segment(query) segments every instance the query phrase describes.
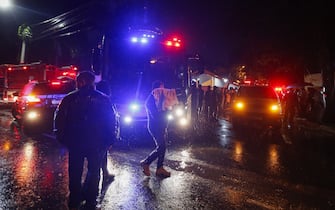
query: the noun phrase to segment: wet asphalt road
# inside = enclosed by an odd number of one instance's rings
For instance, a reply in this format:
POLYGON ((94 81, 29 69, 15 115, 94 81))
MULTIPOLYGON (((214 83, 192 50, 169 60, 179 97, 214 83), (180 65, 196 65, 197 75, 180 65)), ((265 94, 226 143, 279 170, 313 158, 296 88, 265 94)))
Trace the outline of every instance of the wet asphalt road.
MULTIPOLYGON (((101 209, 335 209, 335 155, 333 151, 335 144, 335 134, 307 124, 291 131, 284 130, 280 133, 272 133, 267 130, 252 127, 244 130, 235 131, 227 119, 223 119, 214 125, 204 124, 192 132, 174 132, 170 134, 168 150, 166 156, 166 168, 171 171, 172 177, 165 179, 158 178, 154 175, 155 167, 151 165, 152 177, 143 177, 139 163, 151 150, 153 146, 149 139, 137 138, 136 142, 130 142, 130 146, 124 142, 117 142, 110 151, 108 167, 111 173, 115 174, 115 180, 107 186, 102 186, 101 203, 101 209)), ((66 209, 67 189, 67 151, 57 142, 48 136, 36 137, 26 137, 12 127, 9 110, 0 110, 0 209, 66 209)))

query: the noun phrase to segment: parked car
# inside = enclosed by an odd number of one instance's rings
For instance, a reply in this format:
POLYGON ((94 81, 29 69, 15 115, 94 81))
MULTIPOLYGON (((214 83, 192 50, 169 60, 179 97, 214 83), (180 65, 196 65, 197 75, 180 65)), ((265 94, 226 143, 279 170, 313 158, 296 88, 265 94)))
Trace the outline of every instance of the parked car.
POLYGON ((262 125, 271 126, 275 128, 280 128, 282 124, 282 110, 280 101, 278 96, 273 88, 269 86, 240 86, 233 102, 232 111, 232 122, 234 127, 239 127, 245 125, 252 125, 252 123, 257 123, 257 125, 261 124, 262 125))
POLYGON ((52 131, 53 123, 53 115, 55 110, 62 99, 66 95, 71 91, 75 90, 75 81, 71 79, 56 80, 45 82, 41 82, 33 81, 26 84, 18 95, 17 99, 12 106, 12 114, 14 119, 21 128, 26 135, 31 135, 40 133, 46 131, 52 131))

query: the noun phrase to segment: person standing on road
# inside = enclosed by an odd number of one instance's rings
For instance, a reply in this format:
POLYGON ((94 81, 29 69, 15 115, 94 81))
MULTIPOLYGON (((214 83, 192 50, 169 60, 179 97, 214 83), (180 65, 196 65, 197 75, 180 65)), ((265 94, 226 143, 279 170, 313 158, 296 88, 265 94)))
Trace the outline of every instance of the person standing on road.
POLYGON ((298 100, 297 96, 296 91, 292 89, 288 89, 283 99, 284 105, 284 122, 286 127, 290 128, 292 127, 294 123, 294 119, 296 114, 296 110, 298 105, 298 100))
POLYGON ((145 105, 147 111, 148 123, 148 130, 152 137, 155 143, 156 147, 145 159, 140 162, 143 169, 143 173, 147 176, 150 176, 150 169, 149 167, 151 163, 157 159, 157 166, 156 175, 165 178, 170 177, 171 173, 165 170, 163 166, 165 155, 166 149, 166 145, 165 140, 166 142, 167 119, 166 115, 167 115, 166 111, 168 111, 164 109, 164 96, 163 92, 164 88, 164 84, 160 81, 155 81, 152 86, 152 91, 146 100, 145 105))
POLYGON ((115 135, 114 127, 115 123, 115 117, 109 97, 99 91, 96 90, 94 81, 95 77, 92 72, 86 71, 80 73, 76 79, 78 89, 65 96, 59 105, 55 113, 54 125, 56 137, 58 141, 67 147, 69 154, 68 162, 69 182, 69 198, 68 207, 71 209, 79 209, 81 205, 85 201, 84 209, 96 209, 97 205, 97 199, 99 192, 100 170, 102 161, 107 149, 113 142, 112 136, 115 135), (83 185, 81 184, 85 157, 87 160, 87 174, 83 185))
POLYGON ((198 96, 199 94, 198 101, 199 99, 198 103, 198 107, 197 110, 198 114, 198 118, 199 120, 201 113, 202 115, 203 110, 203 106, 204 92, 202 88, 202 85, 200 84, 198 84, 198 96))
MULTIPOLYGON (((103 183, 111 183, 113 180, 114 182, 115 175, 110 173, 109 174, 108 167, 108 155, 109 149, 107 149, 103 159, 101 168, 103 173, 103 183)), ((99 92, 100 91, 105 94, 109 97, 111 96, 111 89, 107 81, 101 79, 98 82, 96 78, 96 88, 99 92)), ((116 112, 115 109, 114 111, 116 112)), ((114 109, 114 106, 113 107, 114 109)))

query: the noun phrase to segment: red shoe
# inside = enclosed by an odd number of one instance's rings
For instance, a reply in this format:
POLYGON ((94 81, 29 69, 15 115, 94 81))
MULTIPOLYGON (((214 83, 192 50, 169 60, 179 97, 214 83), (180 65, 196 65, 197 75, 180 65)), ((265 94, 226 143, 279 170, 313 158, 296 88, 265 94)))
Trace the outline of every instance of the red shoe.
POLYGON ((150 176, 151 175, 150 172, 149 164, 147 164, 143 161, 141 161, 141 164, 140 162, 142 169, 143 167, 143 172, 146 176, 150 176))
POLYGON ((163 177, 161 178, 166 178, 171 176, 171 173, 167 171, 162 167, 161 167, 157 169, 156 172, 156 176, 163 177))

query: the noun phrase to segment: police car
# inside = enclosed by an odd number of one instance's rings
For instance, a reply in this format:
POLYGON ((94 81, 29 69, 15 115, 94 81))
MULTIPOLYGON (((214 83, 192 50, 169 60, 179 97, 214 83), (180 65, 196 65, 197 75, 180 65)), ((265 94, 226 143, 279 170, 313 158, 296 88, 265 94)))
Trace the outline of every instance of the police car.
POLYGON ((63 79, 42 82, 32 81, 26 84, 18 95, 17 99, 12 106, 12 114, 15 120, 22 129, 25 135, 29 135, 36 134, 47 131, 52 131, 53 123, 53 115, 55 110, 62 99, 64 97, 70 92, 76 89, 75 80, 69 78, 63 79))

